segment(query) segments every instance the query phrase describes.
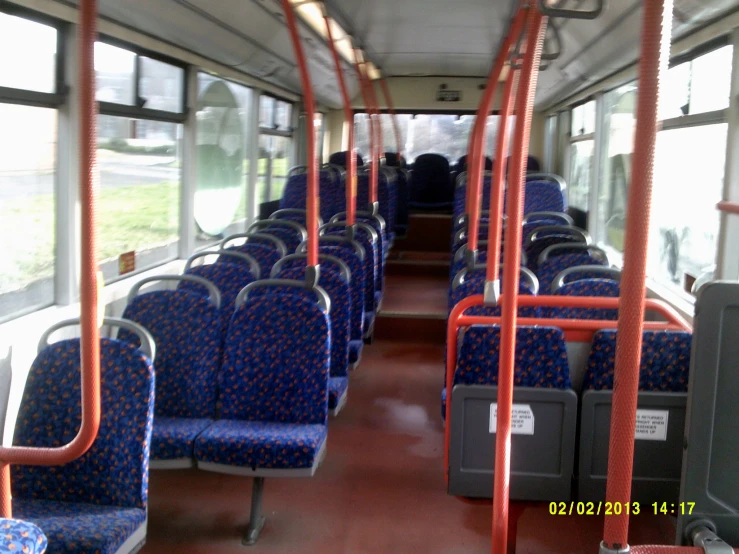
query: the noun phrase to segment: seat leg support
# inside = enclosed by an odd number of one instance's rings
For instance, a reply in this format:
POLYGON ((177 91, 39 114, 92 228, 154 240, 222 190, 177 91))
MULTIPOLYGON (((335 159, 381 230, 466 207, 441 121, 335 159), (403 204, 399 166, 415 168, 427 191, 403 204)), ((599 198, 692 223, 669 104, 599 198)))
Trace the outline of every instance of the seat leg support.
POLYGON ((253 485, 251 503, 251 509, 249 525, 242 540, 243 544, 248 546, 255 545, 265 524, 266 518, 262 516, 262 504, 264 489, 264 477, 255 477, 253 481, 253 485))

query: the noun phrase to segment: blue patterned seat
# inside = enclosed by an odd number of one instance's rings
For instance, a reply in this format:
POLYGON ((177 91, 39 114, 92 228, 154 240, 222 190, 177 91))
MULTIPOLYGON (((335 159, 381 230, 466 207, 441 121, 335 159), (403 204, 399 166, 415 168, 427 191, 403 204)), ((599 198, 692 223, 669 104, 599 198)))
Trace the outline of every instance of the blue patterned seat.
MULTIPOLYGON (((223 256, 225 260, 231 260, 225 263, 217 263, 190 267, 185 274, 201 277, 213 283, 221 293, 221 337, 225 337, 225 332, 234 309, 236 298, 240 290, 255 280, 248 266, 243 263, 238 263, 236 259, 223 256)), ((207 297, 208 293, 206 287, 190 281, 182 281, 177 288, 207 297)))
POLYGON ((524 249, 526 253, 528 261, 528 268, 535 272, 538 272, 538 259, 545 249, 551 246, 570 243, 575 244, 589 244, 590 240, 589 236, 583 231, 574 227, 560 226, 539 226, 536 222, 528 224, 530 228, 524 236, 524 249), (532 233, 539 231, 535 240, 531 241, 529 238, 532 233))
MULTIPOLYGON (((394 222, 396 218, 393 207, 393 202, 397 205, 397 191, 395 182, 390 182, 385 174, 381 172, 378 177, 378 191, 379 213, 385 221, 386 225, 383 236, 387 243, 386 249, 394 239, 394 222)), ((357 181, 357 192, 356 205, 360 211, 365 211, 369 205, 369 189, 370 175, 368 171, 364 171, 358 174, 357 181)), ((372 221, 361 219, 358 214, 357 219, 370 223, 372 221)))
POLYGON ((278 238, 285 244, 288 253, 294 252, 295 250, 303 240, 303 235, 296 230, 280 225, 281 221, 279 220, 265 220, 275 224, 271 225, 267 225, 259 227, 259 233, 271 235, 278 238))
MULTIPOLYGON (((346 401, 348 368, 349 364, 349 345, 351 310, 351 297, 350 286, 333 266, 322 262, 320 275, 318 283, 327 293, 331 300, 331 309, 329 314, 331 329, 331 361, 329 387, 329 409, 335 416, 346 401)), ((298 267, 293 266, 281 269, 274 277, 293 280, 305 280, 305 265, 298 267)))
MULTIPOLYGON (((587 278, 566 283, 552 294, 556 296, 579 296, 616 298, 620 297, 620 286, 618 282, 609 279, 587 278)), ((548 317, 555 318, 595 320, 618 320, 618 309, 596 308, 556 308, 548 308, 548 317)))
MULTIPOLYGON (((329 158, 329 164, 334 165, 347 169, 347 162, 348 152, 343 151, 341 152, 336 152, 331 154, 329 158)), ((357 167, 360 167, 364 165, 364 161, 361 155, 358 153, 356 154, 357 162, 357 167)))
MULTIPOLYGON (((639 378, 639 390, 650 392, 687 392, 690 364, 692 335, 683 331, 657 331, 645 330, 643 334, 643 340, 639 378)), ((600 330, 594 336, 583 382, 583 390, 612 390, 614 381, 616 338, 616 330, 600 330)))
POLYGON ((359 361, 363 347, 365 301, 364 297, 366 286, 364 265, 352 247, 347 244, 335 244, 328 243, 319 245, 319 253, 333 255, 344 261, 351 271, 351 309, 349 355, 349 366, 355 366, 359 361))
MULTIPOLYGON (((463 299, 471 296, 484 294, 484 290, 486 277, 486 271, 483 269, 477 269, 466 273, 464 280, 455 288, 453 287, 449 294, 449 313, 463 299)), ((488 306, 476 306, 464 311, 468 315, 501 316, 501 308, 488 306)), ((539 317, 539 309, 536 307, 528 306, 519 308, 518 313, 519 317, 539 317)), ((529 284, 522 279, 519 283, 519 295, 535 295, 536 291, 529 284)), ((505 293, 505 288, 501 277, 501 291, 505 293)))
MULTIPOLYGON (((192 466, 192 440, 216 418, 216 373, 219 367, 223 339, 221 312, 202 294, 181 290, 161 290, 138 295, 131 300, 124 313, 124 317, 142 325, 151 333, 157 344, 156 369, 157 373, 155 418, 151 456, 153 468, 175 468, 192 466)), ((136 337, 122 330, 118 336, 124 340, 137 341, 136 337)))
POLYGON ((526 184, 524 214, 547 211, 556 212, 565 212, 567 208, 565 195, 559 184, 552 181, 540 180, 527 180, 526 184))
MULTIPOLYGON (((526 326, 518 326, 516 334, 516 345, 514 375, 514 386, 541 388, 571 389, 571 381, 564 334, 561 329, 552 327, 526 326)), ((499 325, 471 326, 462 334, 453 381, 453 385, 497 385, 500 356, 500 341, 501 329, 499 325)), ((442 418, 445 414, 446 390, 442 394, 442 418)))
MULTIPOLYGON (((13 478, 14 514, 39 526, 49 538, 49 553, 97 553, 108 554, 133 551, 145 540, 149 452, 152 429, 154 398, 154 370, 149 359, 129 342, 103 338, 101 342, 101 422, 98 435, 90 449, 78 459, 60 467, 16 466, 12 468, 13 478)), ((80 340, 74 339, 52 344, 40 352, 30 370, 17 420, 14 443, 19 446, 52 447, 68 443, 75 437, 80 424, 80 340)))
MULTIPOLYGON (((327 221, 334 215, 344 209, 345 193, 342 182, 332 176, 330 171, 321 171, 319 175, 319 192, 320 202, 319 207, 321 219, 327 221)), ((280 209, 306 209, 307 174, 303 173, 290 176, 286 184, 280 204, 280 209)), ((289 250, 294 251, 294 247, 289 250)))
POLYGON ((543 263, 538 266, 536 273, 539 280, 541 294, 551 294, 551 288, 555 278, 561 272, 566 269, 577 266, 591 265, 606 266, 608 262, 600 257, 594 256, 588 252, 580 252, 563 254, 549 257, 543 263))
MULTIPOLYGON (((269 275, 274 264, 282 257, 280 252, 276 250, 273 244, 267 243, 260 243, 252 242, 250 238, 250 241, 241 245, 233 246, 227 248, 224 250, 243 253, 251 256, 256 259, 259 264, 261 275, 269 275)), ((220 257, 217 263, 234 263, 233 258, 223 256, 222 260, 220 257)))
MULTIPOLYGON (((382 273, 382 269, 379 260, 378 245, 362 226, 357 226, 354 239, 362 245, 365 251, 364 265, 365 273, 365 313, 372 313, 376 311, 377 307, 377 296, 375 293, 379 292, 381 297, 382 287, 380 281, 382 273)), ((325 228, 324 234, 332 236, 346 236, 345 227, 333 227, 325 228)))
POLYGON ((28 522, 15 519, 3 519, 0 519, 0 554, 43 554, 46 550, 48 541, 46 537, 40 529, 35 525, 28 522))

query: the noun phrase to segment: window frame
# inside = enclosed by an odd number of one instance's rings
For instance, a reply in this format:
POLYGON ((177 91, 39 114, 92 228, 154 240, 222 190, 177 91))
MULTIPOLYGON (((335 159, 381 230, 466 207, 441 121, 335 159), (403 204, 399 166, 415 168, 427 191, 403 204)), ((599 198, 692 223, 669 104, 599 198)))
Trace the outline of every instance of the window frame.
MULTIPOLYGON (((257 139, 255 151, 257 152, 257 177, 253 185, 255 189, 255 199, 254 210, 258 214, 261 205, 266 203, 273 202, 277 199, 263 201, 259 196, 259 174, 258 165, 261 136, 283 137, 290 141, 286 179, 295 162, 296 144, 295 140, 296 126, 296 119, 299 115, 296 104, 286 99, 273 94, 253 89, 257 108, 255 116, 255 121, 257 128, 257 139), (276 128, 277 101, 290 105, 290 127, 287 131, 276 128), (264 127, 260 121, 261 102, 262 98, 269 98, 274 102, 271 117, 272 127, 264 127)), ((268 158, 269 162, 266 166, 264 175, 266 198, 272 198, 273 158, 268 158)))
POLYGON ((181 112, 173 112, 105 101, 98 101, 100 115, 104 115, 183 124, 188 120, 188 89, 189 75, 191 71, 198 72, 196 68, 172 58, 145 49, 138 46, 107 35, 101 34, 96 41, 131 52, 135 55, 134 72, 134 84, 133 95, 136 100, 140 99, 141 83, 141 58, 144 57, 176 67, 183 70, 182 88, 179 103, 181 112))

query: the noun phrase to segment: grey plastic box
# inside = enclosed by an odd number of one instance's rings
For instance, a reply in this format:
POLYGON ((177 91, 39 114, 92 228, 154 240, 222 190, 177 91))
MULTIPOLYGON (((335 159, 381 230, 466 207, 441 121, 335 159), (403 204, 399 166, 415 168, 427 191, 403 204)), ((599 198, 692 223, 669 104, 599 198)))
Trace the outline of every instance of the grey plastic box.
MULTIPOLYGON (((511 467, 510 498, 514 500, 549 501, 565 501, 570 500, 574 465, 577 416, 577 395, 571 390, 515 387, 513 397, 514 405, 527 405, 533 418, 523 422, 524 431, 531 434, 513 434, 511 440, 511 467)), ((453 391, 449 488, 447 492, 456 496, 491 498, 493 490, 495 435, 491 430, 491 404, 497 403, 497 387, 476 385, 456 385, 453 391)), ((516 418, 521 424, 522 418, 516 418)))
POLYGON ((694 502, 695 506, 691 515, 678 510, 678 542, 686 542, 685 531, 690 525, 702 520, 709 522, 716 528, 717 535, 734 547, 739 547, 739 283, 719 282, 704 286, 699 293, 693 338, 687 414, 686 447, 684 455, 680 502, 694 502))
MULTIPOLYGON (((631 499, 642 504, 661 503, 677 503, 679 495, 684 431, 685 427, 687 393, 667 393, 641 392, 638 397, 637 410, 653 410, 661 414, 666 413, 667 417, 657 430, 657 438, 648 439, 644 433, 639 433, 639 439, 635 440, 633 475, 631 499)), ((584 501, 605 501, 613 390, 589 390, 584 393, 582 399, 578 483, 578 499, 584 501)))

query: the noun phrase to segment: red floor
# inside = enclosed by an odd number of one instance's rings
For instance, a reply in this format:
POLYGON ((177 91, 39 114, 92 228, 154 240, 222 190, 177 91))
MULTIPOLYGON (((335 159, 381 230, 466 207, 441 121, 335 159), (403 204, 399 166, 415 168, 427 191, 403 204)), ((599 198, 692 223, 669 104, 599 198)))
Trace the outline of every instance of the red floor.
POLYGON ((448 311, 448 299, 449 279, 448 268, 440 274, 401 274, 389 273, 386 278, 384 296, 381 310, 381 314, 402 314, 408 317, 425 317, 446 319, 448 311))

